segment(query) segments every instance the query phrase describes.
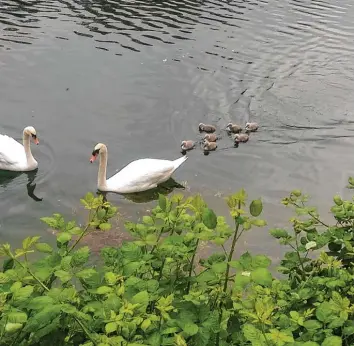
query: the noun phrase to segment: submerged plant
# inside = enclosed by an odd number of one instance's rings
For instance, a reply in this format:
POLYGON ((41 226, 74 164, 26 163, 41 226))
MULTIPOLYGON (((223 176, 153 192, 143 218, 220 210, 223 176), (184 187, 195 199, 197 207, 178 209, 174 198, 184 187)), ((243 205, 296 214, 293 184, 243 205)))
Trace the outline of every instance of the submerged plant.
POLYGON ((59 213, 40 219, 56 231, 56 248, 40 241, 40 237, 29 237, 24 240, 20 249, 14 249, 8 244, 1 244, 0 255, 5 258, 0 276, 0 345, 120 345, 124 346, 145 345, 178 345, 207 346, 232 345, 275 346, 290 345, 325 346, 350 345, 354 344, 353 299, 353 247, 354 203, 336 196, 331 210, 334 217, 333 226, 323 222, 315 208, 308 205, 308 197, 295 189, 282 203, 294 209, 296 215, 291 220, 291 230, 271 229, 269 233, 288 249, 278 268, 282 278, 274 278, 270 269, 271 261, 266 255, 235 254, 236 245, 242 235, 253 228, 266 226, 266 222, 259 218, 264 207, 260 198, 248 204, 246 192, 242 190, 226 199, 233 223, 232 228, 223 216, 217 216, 207 205, 200 195, 186 198, 179 194, 168 197, 160 195, 156 206, 138 222, 126 222, 125 227, 133 239, 117 247, 102 248, 100 259, 92 258, 89 247, 80 245, 85 236, 98 229, 104 232, 111 229, 110 219, 117 215, 117 208, 89 192, 81 202, 88 214, 86 224, 80 227, 75 221, 66 221, 59 213), (204 259, 201 254, 204 246, 212 246, 214 252, 204 259), (43 256, 30 257, 35 251, 43 256))

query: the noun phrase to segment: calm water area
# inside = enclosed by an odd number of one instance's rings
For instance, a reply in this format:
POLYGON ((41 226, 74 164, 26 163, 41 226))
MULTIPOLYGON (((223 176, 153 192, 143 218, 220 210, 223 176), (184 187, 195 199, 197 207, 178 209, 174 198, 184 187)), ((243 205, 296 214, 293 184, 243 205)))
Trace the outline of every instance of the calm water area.
MULTIPOLYGON (((219 213, 227 214, 223 197, 244 187, 252 198, 262 196, 265 206, 265 217, 271 226, 285 223, 289 216, 278 202, 293 188, 304 189, 327 216, 333 194, 349 195, 345 188, 347 177, 354 174, 354 4, 349 0, 232 0, 228 1, 78 0, 1 0, 0 8, 0 132, 21 140, 23 128, 29 124, 36 128, 40 141, 40 146, 32 146, 32 152, 40 164, 36 175, 0 176, 0 241, 15 244, 27 236, 37 234, 47 239, 54 239, 38 219, 58 211, 69 217, 74 213, 81 215, 79 200, 87 191, 96 191, 98 165, 88 163, 95 143, 102 142, 108 145, 108 176, 133 160, 146 157, 173 159, 180 157, 180 142, 184 139, 199 139, 198 123, 213 123, 221 130, 229 121, 243 124, 247 121, 256 121, 261 125, 259 131, 251 135, 249 142, 236 149, 222 130, 218 150, 207 156, 198 148, 188 154, 189 159, 174 175, 175 180, 186 185, 185 194, 202 193, 209 205, 219 213), (44 200, 38 202, 28 197, 26 185, 29 179, 36 184, 35 194, 44 200)), ((267 228, 246 235, 244 246, 252 251, 270 253, 279 246, 268 234, 267 228)), ((151 207, 151 203, 137 203, 122 196, 111 194, 107 198, 120 207, 121 211, 133 219, 151 207)))

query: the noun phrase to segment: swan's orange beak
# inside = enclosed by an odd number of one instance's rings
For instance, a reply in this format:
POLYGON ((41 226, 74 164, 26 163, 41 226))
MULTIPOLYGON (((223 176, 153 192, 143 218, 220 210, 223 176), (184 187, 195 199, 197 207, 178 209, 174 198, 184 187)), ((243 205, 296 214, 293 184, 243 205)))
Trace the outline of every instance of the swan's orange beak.
POLYGON ((96 155, 92 155, 90 159, 90 163, 92 163, 96 160, 97 156, 96 155))
POLYGON ((37 136, 34 140, 34 142, 37 146, 39 144, 39 140, 37 136))

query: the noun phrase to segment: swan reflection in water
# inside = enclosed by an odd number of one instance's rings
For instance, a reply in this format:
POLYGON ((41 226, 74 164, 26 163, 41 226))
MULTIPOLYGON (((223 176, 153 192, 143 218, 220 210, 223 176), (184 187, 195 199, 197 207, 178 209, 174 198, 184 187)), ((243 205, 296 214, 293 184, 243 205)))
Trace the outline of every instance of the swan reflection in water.
MULTIPOLYGON (((177 182, 172 178, 163 183, 159 185, 155 188, 141 192, 132 193, 126 194, 118 194, 135 203, 144 203, 149 202, 154 200, 158 200, 159 194, 166 195, 170 194, 175 188, 181 189, 185 189, 185 187, 177 182)), ((104 201, 107 201, 106 194, 107 196, 107 192, 104 192, 97 190, 97 195, 103 195, 104 201)))
POLYGON ((27 172, 2 171, 0 171, 0 187, 3 187, 5 190, 7 187, 13 180, 22 175, 27 175, 27 179, 28 183, 26 184, 27 192, 28 196, 37 202, 43 200, 43 198, 37 197, 34 193, 35 187, 36 189, 36 184, 33 183, 36 177, 38 170, 38 168, 34 170, 27 172))

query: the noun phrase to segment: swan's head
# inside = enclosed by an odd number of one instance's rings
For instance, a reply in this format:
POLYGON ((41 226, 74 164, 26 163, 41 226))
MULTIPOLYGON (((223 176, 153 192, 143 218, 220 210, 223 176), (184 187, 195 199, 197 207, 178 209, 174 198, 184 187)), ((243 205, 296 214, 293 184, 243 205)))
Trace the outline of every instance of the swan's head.
POLYGON ((102 152, 104 149, 106 152, 106 147, 103 143, 99 143, 94 147, 94 151, 93 149, 91 157, 90 160, 90 162, 93 163, 97 158, 101 151, 102 152))
POLYGON ((199 130, 203 130, 203 129, 205 125, 206 124, 200 123, 198 127, 199 127, 199 130))
POLYGON ((25 134, 29 136, 33 139, 34 143, 38 145, 39 144, 39 140, 37 136, 35 128, 31 126, 29 126, 24 129, 24 134, 25 134))
POLYGON ((226 129, 230 129, 232 127, 232 123, 228 123, 230 124, 227 124, 226 129))

